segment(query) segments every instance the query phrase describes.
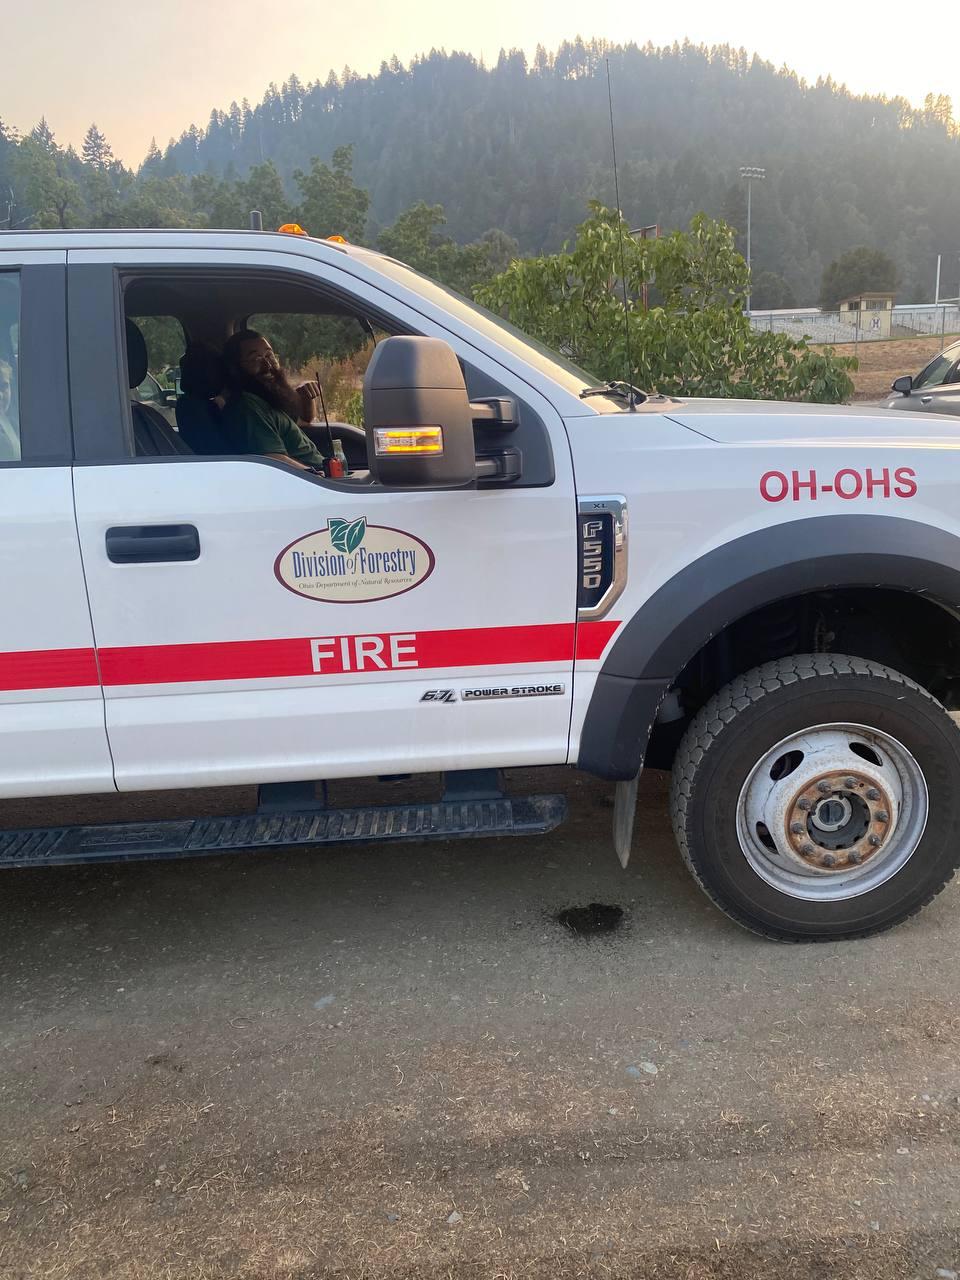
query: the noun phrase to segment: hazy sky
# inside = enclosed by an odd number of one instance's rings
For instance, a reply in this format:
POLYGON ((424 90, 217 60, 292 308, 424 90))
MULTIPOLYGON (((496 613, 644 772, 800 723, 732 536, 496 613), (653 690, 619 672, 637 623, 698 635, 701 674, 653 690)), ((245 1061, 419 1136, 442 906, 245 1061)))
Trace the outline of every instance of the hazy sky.
POLYGON ((4 64, 0 79, 0 118, 27 131, 44 113, 60 142, 78 145, 90 122, 95 120, 123 161, 139 164, 154 134, 161 148, 191 123, 205 124, 212 106, 227 108, 232 99, 258 101, 268 83, 295 73, 306 82, 348 65, 365 74, 394 52, 404 61, 431 48, 464 49, 493 60, 502 46, 518 46, 531 54, 539 41, 549 48, 577 35, 663 44, 688 37, 695 42, 741 45, 779 65, 785 63, 809 79, 829 73, 857 92, 882 92, 920 102, 928 91, 960 97, 960 56, 949 38, 918 38, 922 12, 938 26, 934 10, 904 12, 897 23, 883 16, 894 9, 883 0, 857 4, 808 0, 803 6, 767 0, 688 0, 683 4, 646 5, 615 0, 472 0, 362 0, 323 4, 310 0, 223 0, 18 0, 8 0, 3 12, 4 64))

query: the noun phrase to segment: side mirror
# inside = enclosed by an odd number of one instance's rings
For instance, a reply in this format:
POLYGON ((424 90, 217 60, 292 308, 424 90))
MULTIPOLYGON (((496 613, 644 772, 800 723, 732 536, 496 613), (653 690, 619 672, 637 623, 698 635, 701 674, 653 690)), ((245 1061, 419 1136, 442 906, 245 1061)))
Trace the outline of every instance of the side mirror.
POLYGON ((912 390, 913 384, 913 379, 911 375, 902 375, 895 379, 892 385, 892 390, 904 395, 909 395, 912 390))
POLYGON ((364 419, 370 470, 374 480, 388 487, 458 488, 476 483, 477 473, 473 428, 474 416, 457 356, 450 345, 441 339, 416 336, 395 336, 380 341, 368 366, 363 385, 364 419))

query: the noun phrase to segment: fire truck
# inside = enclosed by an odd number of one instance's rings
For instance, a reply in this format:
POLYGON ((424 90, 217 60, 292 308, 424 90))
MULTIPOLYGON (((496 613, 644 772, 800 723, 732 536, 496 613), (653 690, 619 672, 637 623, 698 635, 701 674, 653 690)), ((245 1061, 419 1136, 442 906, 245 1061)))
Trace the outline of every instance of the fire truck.
POLYGON ((0 255, 0 797, 41 797, 256 784, 258 809, 230 817, 0 830, 0 864, 10 868, 302 845, 547 833, 565 816, 561 794, 524 794, 511 769, 571 765, 615 787, 613 841, 624 863, 630 851, 641 768, 672 769, 672 817, 680 852, 702 889, 737 922, 767 937, 796 941, 869 936, 914 914, 948 882, 960 858, 960 735, 948 711, 960 705, 960 424, 943 416, 848 407, 671 398, 600 379, 396 260, 345 243, 267 232, 6 232, 0 255), (326 423, 349 463, 344 475, 240 451, 195 427, 221 413, 218 377, 184 379, 167 416, 139 395, 161 334, 215 356, 237 331, 277 332, 320 319, 375 337, 363 384, 363 425, 326 423), (375 805, 331 808, 324 785, 333 779, 442 774, 434 800, 375 805))

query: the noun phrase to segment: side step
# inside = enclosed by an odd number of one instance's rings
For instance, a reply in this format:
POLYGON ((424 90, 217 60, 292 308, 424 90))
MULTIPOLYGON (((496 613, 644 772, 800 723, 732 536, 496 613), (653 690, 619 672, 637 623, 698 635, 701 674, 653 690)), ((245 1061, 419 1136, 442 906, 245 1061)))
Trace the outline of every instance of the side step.
POLYGON ((15 867, 173 858, 276 847, 313 846, 542 834, 556 828, 566 817, 566 798, 546 794, 473 800, 449 799, 436 803, 261 813, 239 816, 0 831, 0 867, 15 867))

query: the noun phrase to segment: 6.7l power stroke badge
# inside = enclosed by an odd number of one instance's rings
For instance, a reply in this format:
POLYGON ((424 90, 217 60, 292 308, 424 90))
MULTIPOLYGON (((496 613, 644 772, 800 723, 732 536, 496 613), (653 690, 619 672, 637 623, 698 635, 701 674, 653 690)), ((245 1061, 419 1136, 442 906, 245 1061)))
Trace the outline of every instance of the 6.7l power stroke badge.
POLYGON ((393 528, 371 524, 362 516, 351 520, 330 518, 327 527, 303 536, 287 546, 277 557, 274 567, 277 580, 291 592, 309 599, 332 603, 360 603, 385 599, 413 589, 429 577, 435 565, 435 557, 431 549, 415 535, 393 528))

